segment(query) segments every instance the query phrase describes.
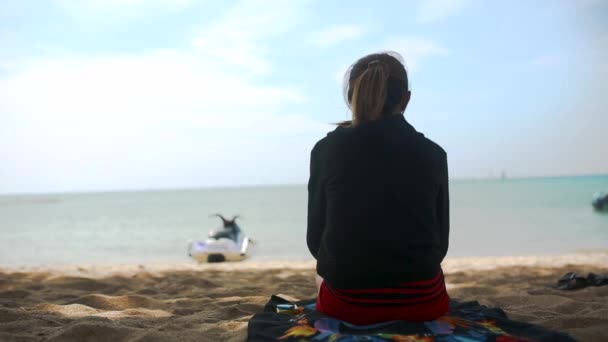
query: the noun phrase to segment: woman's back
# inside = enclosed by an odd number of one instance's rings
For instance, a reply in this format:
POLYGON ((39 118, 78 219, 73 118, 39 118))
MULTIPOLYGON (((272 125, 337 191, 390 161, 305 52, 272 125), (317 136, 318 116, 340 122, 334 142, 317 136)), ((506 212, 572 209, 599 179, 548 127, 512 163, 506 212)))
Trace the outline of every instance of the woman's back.
POLYGON ((311 171, 316 181, 310 184, 312 192, 323 192, 324 203, 316 202, 309 209, 309 234, 318 233, 316 215, 324 217, 323 235, 317 244, 310 246, 312 252, 317 249, 318 271, 331 285, 345 288, 375 286, 386 286, 408 280, 430 278, 436 274, 440 263, 447 251, 448 221, 442 222, 447 206, 439 195, 447 181, 446 154, 441 148, 413 129, 400 114, 356 127, 336 129, 313 148, 311 171))
POLYGON ((345 97, 353 114, 353 120, 340 126, 317 143, 311 153, 309 189, 307 242, 310 252, 317 260, 317 273, 324 279, 320 285, 316 308, 329 315, 355 323, 363 324, 386 320, 433 320, 448 310, 448 298, 440 265, 447 252, 449 231, 449 207, 447 158, 444 150, 415 130, 405 119, 403 115, 410 98, 406 71, 402 63, 393 56, 385 53, 368 55, 358 60, 351 68, 345 79, 345 97))

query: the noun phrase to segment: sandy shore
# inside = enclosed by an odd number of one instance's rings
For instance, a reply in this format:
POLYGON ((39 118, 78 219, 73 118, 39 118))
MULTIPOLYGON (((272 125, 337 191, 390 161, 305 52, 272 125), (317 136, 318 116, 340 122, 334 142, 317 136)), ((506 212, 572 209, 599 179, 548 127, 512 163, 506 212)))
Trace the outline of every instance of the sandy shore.
MULTIPOLYGON (((296 262, 251 262, 207 265, 185 264, 178 265, 74 266, 0 269, 0 341, 245 341, 247 322, 251 315, 261 310, 271 294, 284 294, 301 299, 314 297, 315 293, 313 261, 296 262)), ((512 319, 536 323, 549 328, 567 332, 580 341, 608 341, 608 286, 594 287, 568 292, 552 288, 558 278, 568 271, 608 273, 608 252, 597 252, 548 257, 465 258, 447 259, 444 265, 450 296, 464 300, 479 300, 482 304, 502 307, 512 319)))

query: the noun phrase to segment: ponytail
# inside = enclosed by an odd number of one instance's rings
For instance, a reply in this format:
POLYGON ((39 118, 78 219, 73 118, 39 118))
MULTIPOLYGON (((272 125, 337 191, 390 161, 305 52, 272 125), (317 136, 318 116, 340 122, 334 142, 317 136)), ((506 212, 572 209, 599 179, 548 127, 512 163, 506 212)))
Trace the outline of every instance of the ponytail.
POLYGON ((344 76, 343 91, 344 100, 352 112, 352 120, 338 123, 339 126, 347 127, 377 120, 387 115, 391 115, 403 112, 409 98, 408 76, 401 56, 395 52, 384 52, 367 55, 361 58, 351 65, 344 76))
POLYGON ((387 96, 387 83, 389 75, 389 71, 385 63, 376 60, 369 63, 366 70, 358 77, 354 81, 352 85, 352 92, 351 107, 353 115, 353 123, 356 124, 375 120, 380 118, 384 113, 387 96))

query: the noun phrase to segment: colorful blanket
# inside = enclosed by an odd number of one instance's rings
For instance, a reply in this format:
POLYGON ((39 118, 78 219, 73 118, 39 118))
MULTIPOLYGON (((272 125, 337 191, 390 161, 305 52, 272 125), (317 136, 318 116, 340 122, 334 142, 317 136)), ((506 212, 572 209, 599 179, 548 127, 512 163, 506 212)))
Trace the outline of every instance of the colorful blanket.
POLYGON ((302 301, 293 303, 273 295, 266 305, 264 311, 253 316, 248 325, 248 342, 273 341, 298 342, 312 341, 317 342, 343 342, 358 341, 381 342, 391 341, 395 342, 434 341, 454 342, 493 341, 501 342, 522 341, 575 341, 570 336, 527 323, 509 320, 504 312, 498 308, 491 308, 480 305, 476 302, 451 302, 451 310, 446 316, 434 321, 420 323, 396 321, 363 326, 358 326, 326 316, 314 310, 315 300, 302 301), (277 306, 284 308, 290 304, 296 304, 295 309, 277 313, 277 306))

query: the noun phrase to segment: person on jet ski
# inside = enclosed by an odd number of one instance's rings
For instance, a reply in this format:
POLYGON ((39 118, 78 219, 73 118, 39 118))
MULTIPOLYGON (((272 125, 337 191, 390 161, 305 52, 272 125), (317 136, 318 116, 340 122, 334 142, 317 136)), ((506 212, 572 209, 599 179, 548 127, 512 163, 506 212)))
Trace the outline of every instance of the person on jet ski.
POLYGON ((595 209, 599 211, 606 210, 608 210, 608 193, 606 192, 599 192, 595 194, 594 195, 592 203, 592 204, 595 209))
POLYGON ((235 223, 236 219, 240 216, 236 215, 230 220, 227 219, 220 214, 215 214, 211 216, 217 216, 222 220, 223 224, 223 229, 217 230, 210 232, 209 236, 215 239, 226 238, 237 242, 238 233, 240 232, 240 227, 235 223))

